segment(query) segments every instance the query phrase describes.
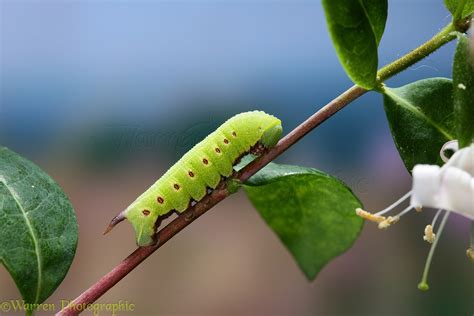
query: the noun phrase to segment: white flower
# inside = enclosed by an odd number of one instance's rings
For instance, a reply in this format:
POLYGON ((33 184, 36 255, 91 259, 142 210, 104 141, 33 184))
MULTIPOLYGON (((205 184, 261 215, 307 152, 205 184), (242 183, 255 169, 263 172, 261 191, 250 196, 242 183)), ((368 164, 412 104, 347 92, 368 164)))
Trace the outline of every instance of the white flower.
POLYGON ((410 205, 414 207, 429 207, 442 209, 454 212, 466 217, 471 220, 474 220, 474 144, 456 152, 442 167, 430 165, 416 165, 413 170, 413 184, 410 205))
MULTIPOLYGON (((412 190, 390 206, 379 212, 373 214, 360 209, 356 210, 357 215, 371 221, 377 222, 380 229, 387 228, 398 221, 405 214, 413 210, 421 211, 423 207, 437 208, 438 210, 431 224, 426 226, 425 230, 424 239, 432 244, 421 283, 418 287, 423 290, 428 290, 427 277, 430 263, 439 238, 441 234, 450 212, 456 213, 474 221, 474 143, 469 146, 458 150, 458 141, 452 141, 445 144, 439 153, 445 164, 441 167, 434 165, 416 165, 412 171, 413 181, 412 190), (411 196, 409 206, 394 216, 383 216, 392 210, 409 198, 411 196), (439 217, 444 212, 443 217, 436 234, 432 231, 439 217), (455 151, 449 160, 444 153, 448 150, 455 151)), ((474 261, 474 224, 473 224, 470 248, 466 252, 467 256, 474 261)))

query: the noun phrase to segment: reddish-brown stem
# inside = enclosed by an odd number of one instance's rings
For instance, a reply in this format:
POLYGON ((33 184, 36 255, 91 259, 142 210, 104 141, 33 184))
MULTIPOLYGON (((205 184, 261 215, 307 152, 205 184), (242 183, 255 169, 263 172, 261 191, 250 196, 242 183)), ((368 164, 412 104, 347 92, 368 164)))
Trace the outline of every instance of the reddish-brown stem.
POLYGON ((87 308, 87 305, 93 303, 129 273, 155 251, 163 245, 176 234, 216 204, 229 195, 224 182, 220 186, 198 203, 184 212, 160 231, 157 236, 159 243, 151 246, 138 248, 109 272, 78 297, 64 309, 55 315, 77 315, 87 308))
POLYGON ((277 145, 271 149, 266 153, 241 170, 237 178, 243 183, 259 170, 277 157, 315 128, 348 104, 368 91, 357 86, 353 86, 326 105, 299 125, 279 141, 277 145))
MULTIPOLYGON (((215 189, 212 193, 196 204, 188 209, 158 232, 157 238, 160 242, 155 245, 144 247, 139 247, 131 254, 104 276, 79 296, 65 308, 56 314, 57 316, 77 315, 83 311, 88 305, 93 303, 116 284, 136 267, 144 260, 163 245, 175 235, 215 205, 230 195, 227 185, 227 180, 215 189)), ((326 105, 280 140, 277 145, 241 170, 240 172, 231 179, 236 179, 242 182, 246 180, 294 144, 313 129, 333 115, 345 106, 366 92, 368 90, 354 86, 326 105)))

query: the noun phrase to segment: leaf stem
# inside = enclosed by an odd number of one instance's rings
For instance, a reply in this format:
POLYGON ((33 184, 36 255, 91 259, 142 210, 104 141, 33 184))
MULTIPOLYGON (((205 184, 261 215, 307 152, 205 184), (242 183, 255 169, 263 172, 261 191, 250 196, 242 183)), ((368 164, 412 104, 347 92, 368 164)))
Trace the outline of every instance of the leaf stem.
MULTIPOLYGON (((94 302, 110 289, 148 257, 174 236, 200 216, 207 212, 208 210, 231 194, 228 188, 228 182, 237 180, 244 182, 262 168, 281 154, 314 129, 347 105, 369 91, 357 86, 352 86, 308 118, 279 141, 277 145, 252 162, 226 181, 222 182, 212 193, 188 209, 157 233, 158 244, 150 246, 138 248, 109 272, 79 296, 69 305, 55 315, 61 316, 70 315, 77 315, 82 312, 81 308, 94 302)), ((455 29, 451 23, 424 44, 397 60, 381 69, 378 73, 377 83, 381 84, 385 80, 397 74, 417 62, 456 37, 454 33, 455 29)))

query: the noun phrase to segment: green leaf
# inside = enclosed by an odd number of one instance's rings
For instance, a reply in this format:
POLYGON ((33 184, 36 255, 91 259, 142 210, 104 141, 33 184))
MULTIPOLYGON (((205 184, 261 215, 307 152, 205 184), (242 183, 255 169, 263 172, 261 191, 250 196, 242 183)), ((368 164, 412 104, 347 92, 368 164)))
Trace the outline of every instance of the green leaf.
POLYGON ((468 16, 474 12, 474 0, 444 0, 445 5, 447 8, 455 18, 455 19, 459 19, 464 18, 468 16))
POLYGON ((376 83, 376 76, 378 65, 378 55, 377 48, 384 31, 387 15, 387 0, 323 0, 323 5, 330 34, 340 61, 346 72, 353 82, 362 87, 368 89, 372 89, 376 83))
POLYGON ((464 7, 461 17, 462 18, 466 17, 474 13, 474 0, 468 0, 465 6, 464 7))
POLYGON ((6 268, 13 278, 25 302, 32 304, 44 302, 59 285, 65 276, 70 266, 74 256, 77 243, 77 225, 74 211, 67 197, 58 185, 44 172, 36 165, 6 148, 0 146, 0 261, 6 268))
POLYGON ((473 60, 470 54, 469 47, 469 41, 467 35, 460 35, 454 58, 453 71, 453 88, 454 112, 456 124, 456 135, 461 148, 468 146, 474 141, 474 68, 473 60))
POLYGON ((444 78, 433 78, 418 81, 396 89, 384 88, 384 104, 387 117, 395 144, 402 159, 410 173, 415 164, 443 164, 439 154, 441 148, 444 143, 455 138, 452 93, 452 81, 444 78))
POLYGON ((379 44, 383 35, 385 27, 387 17, 388 5, 388 1, 378 0, 361 0, 359 1, 365 10, 367 18, 368 18, 376 40, 377 45, 379 44))
POLYGON ((336 178, 311 168, 270 163, 245 183, 244 188, 250 200, 265 221, 277 235, 293 256, 308 279, 313 280, 321 269, 332 259, 350 248, 361 231, 363 220, 355 215, 355 209, 361 207, 361 203, 346 185, 336 178))
POLYGON ((474 13, 474 0, 468 0, 462 12, 462 14, 460 18, 463 18, 468 16, 474 13))

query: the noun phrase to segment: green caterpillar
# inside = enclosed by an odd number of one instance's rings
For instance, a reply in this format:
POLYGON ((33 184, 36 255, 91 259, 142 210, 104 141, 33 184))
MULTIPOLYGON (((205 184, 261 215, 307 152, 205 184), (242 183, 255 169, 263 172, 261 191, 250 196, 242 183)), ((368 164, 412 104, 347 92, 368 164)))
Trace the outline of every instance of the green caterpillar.
POLYGON ((105 233, 109 231, 117 224, 127 218, 133 226, 136 234, 136 241, 139 246, 144 246, 152 244, 154 234, 162 219, 168 216, 173 212, 183 212, 189 206, 192 201, 200 201, 207 193, 208 188, 215 189, 220 182, 222 177, 227 177, 232 174, 234 165, 241 157, 260 145, 266 148, 273 147, 281 137, 282 131, 281 121, 277 118, 261 111, 252 111, 238 114, 224 122, 220 127, 191 149, 158 180, 129 206, 112 220, 105 233))

